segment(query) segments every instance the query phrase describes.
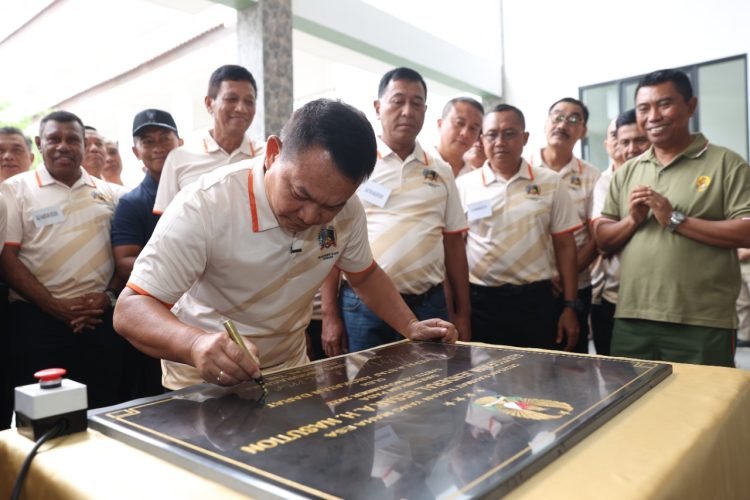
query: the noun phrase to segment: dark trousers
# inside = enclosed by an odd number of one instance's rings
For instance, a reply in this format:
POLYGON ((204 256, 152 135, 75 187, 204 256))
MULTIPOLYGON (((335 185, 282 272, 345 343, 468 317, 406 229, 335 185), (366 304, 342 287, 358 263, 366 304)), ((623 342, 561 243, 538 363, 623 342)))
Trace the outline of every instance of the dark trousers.
POLYGON ((163 394, 166 391, 162 385, 162 372, 160 359, 153 358, 139 351, 127 342, 123 342, 123 366, 121 399, 125 401, 163 394))
POLYGON ((308 344, 307 353, 310 360, 311 361, 327 358, 323 349, 321 336, 322 334, 322 320, 312 319, 309 324, 306 330, 308 344))
POLYGON ((602 355, 610 355, 611 347, 612 334, 614 326, 614 317, 616 305, 602 298, 600 304, 593 304, 591 308, 591 326, 596 353, 602 355))
POLYGON ((34 372, 47 368, 64 368, 68 371, 65 377, 87 385, 88 407, 93 408, 112 405, 126 400, 127 396, 123 392, 123 350, 126 341, 114 332, 112 325, 112 310, 107 311, 101 318, 103 322, 93 330, 75 333, 64 323, 44 313, 33 304, 17 301, 9 305, 9 324, 11 367, 11 383, 13 387, 35 383, 34 372))
POLYGON ((14 395, 12 386, 10 380, 10 342, 8 330, 7 312, 8 306, 7 300, 8 288, 4 283, 0 283, 0 430, 8 429, 10 426, 14 404, 14 395))
MULTIPOLYGON (((591 308, 592 294, 592 286, 577 290, 577 298, 580 306, 576 311, 576 315, 579 325, 579 334, 578 341, 572 352, 588 354, 588 339, 590 330, 588 320, 591 308)), ((564 298, 562 294, 557 299, 557 318, 562 314, 564 307, 564 298)))
POLYGON ((550 280, 546 280, 524 285, 506 285, 498 287, 487 287, 471 284, 472 328, 472 341, 520 347, 530 347, 552 349, 556 347, 555 341, 558 316, 550 280))

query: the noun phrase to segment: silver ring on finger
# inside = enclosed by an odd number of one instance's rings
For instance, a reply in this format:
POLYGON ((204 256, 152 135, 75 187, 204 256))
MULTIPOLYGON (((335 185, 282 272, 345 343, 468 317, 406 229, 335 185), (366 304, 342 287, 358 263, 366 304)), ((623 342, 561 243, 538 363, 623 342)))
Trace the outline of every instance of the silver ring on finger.
POLYGON ((218 384, 220 384, 222 383, 222 379, 224 374, 223 370, 220 370, 219 374, 216 379, 218 384))

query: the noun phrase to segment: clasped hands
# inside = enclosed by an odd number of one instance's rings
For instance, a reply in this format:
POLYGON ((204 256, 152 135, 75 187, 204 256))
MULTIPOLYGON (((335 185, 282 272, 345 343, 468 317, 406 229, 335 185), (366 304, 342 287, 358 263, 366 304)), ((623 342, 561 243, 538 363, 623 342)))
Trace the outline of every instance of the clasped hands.
POLYGON ((673 206, 667 198, 655 191, 649 186, 638 186, 631 191, 630 198, 630 206, 629 213, 637 225, 643 223, 647 217, 650 209, 657 222, 663 227, 668 227, 673 210, 673 206))

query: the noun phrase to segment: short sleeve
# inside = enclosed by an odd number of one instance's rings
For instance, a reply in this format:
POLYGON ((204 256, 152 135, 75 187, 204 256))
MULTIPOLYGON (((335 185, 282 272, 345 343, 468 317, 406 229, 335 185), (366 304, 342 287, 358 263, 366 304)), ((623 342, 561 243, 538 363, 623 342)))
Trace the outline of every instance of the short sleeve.
POLYGON ((358 273, 368 269, 372 264, 374 260, 368 240, 367 223, 363 206, 360 200, 357 196, 352 196, 347 204, 347 208, 352 210, 353 225, 350 237, 336 265, 344 272, 358 273))
POLYGON ((112 222, 111 239, 113 246, 128 245, 133 245, 144 246, 147 240, 143 223, 143 216, 138 212, 144 210, 149 210, 150 215, 150 207, 140 206, 127 196, 121 198, 116 208, 112 222))
POLYGON ((0 190, 4 200, 4 206, 6 210, 6 219, 4 243, 9 245, 20 246, 23 238, 23 211, 21 190, 23 189, 22 183, 13 183, 6 181, 0 184, 0 190))
POLYGON ((601 178, 601 174, 598 170, 593 167, 590 167, 592 178, 591 188, 586 198, 586 204, 585 208, 586 212, 587 222, 591 221, 595 217, 593 216, 594 198, 594 193, 596 189, 596 186, 601 178))
POLYGON ((205 210, 202 205, 199 193, 192 189, 188 189, 179 193, 172 203, 173 207, 162 216, 152 236, 135 262, 128 286, 139 293, 149 295, 166 304, 174 304, 193 284, 206 268, 208 255, 208 245, 212 237, 202 214, 205 210))
POLYGON ((447 197, 444 233, 454 233, 463 232, 468 229, 468 224, 461 201, 455 178, 451 177, 446 179, 447 197))
POLYGON ((592 204, 591 218, 594 219, 600 216, 607 196, 610 181, 611 177, 603 175, 598 178, 593 191, 592 204))
POLYGON ((176 168, 179 154, 179 148, 171 151, 167 157, 163 166, 156 195, 153 209, 153 213, 159 215, 163 213, 175 197, 179 191, 179 186, 176 168))
POLYGON ((553 196, 550 226, 551 234, 559 234, 575 230, 582 226, 576 207, 571 199, 566 187, 561 180, 556 185, 555 195, 553 196))
POLYGON ((600 215, 615 220, 619 220, 623 217, 620 211, 620 199, 624 178, 625 168, 621 166, 613 176, 609 186, 608 192, 600 215))
POLYGON ((750 217, 750 166, 740 157, 732 152, 727 152, 728 157, 724 160, 729 162, 729 175, 725 176, 726 179, 724 188, 725 196, 725 218, 729 220, 734 219, 746 218, 750 217))

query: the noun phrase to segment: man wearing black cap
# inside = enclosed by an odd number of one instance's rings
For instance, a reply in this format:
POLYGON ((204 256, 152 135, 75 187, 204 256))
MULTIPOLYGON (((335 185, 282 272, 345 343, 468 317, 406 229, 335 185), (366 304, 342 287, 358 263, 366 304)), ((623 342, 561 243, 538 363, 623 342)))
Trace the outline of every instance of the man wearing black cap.
POLYGON ((146 174, 140 185, 122 197, 114 216, 112 228, 112 242, 117 272, 123 280, 127 281, 136 258, 149 239, 158 221, 158 216, 153 214, 152 210, 164 162, 169 152, 184 143, 179 137, 176 125, 170 113, 156 109, 146 109, 136 114, 133 124, 134 155, 143 163, 146 174))
MULTIPOLYGON (((121 198, 114 215, 111 235, 117 273, 126 283, 130 275, 135 260, 151 236, 159 218, 152 210, 164 162, 169 152, 181 145, 183 141, 179 137, 175 122, 170 113, 156 109, 146 109, 136 114, 133 124, 133 153, 143 164, 146 174, 141 184, 121 198)), ((161 370, 159 361, 133 350, 125 355, 133 359, 128 360, 127 368, 131 397, 136 398, 161 393, 161 370)))

